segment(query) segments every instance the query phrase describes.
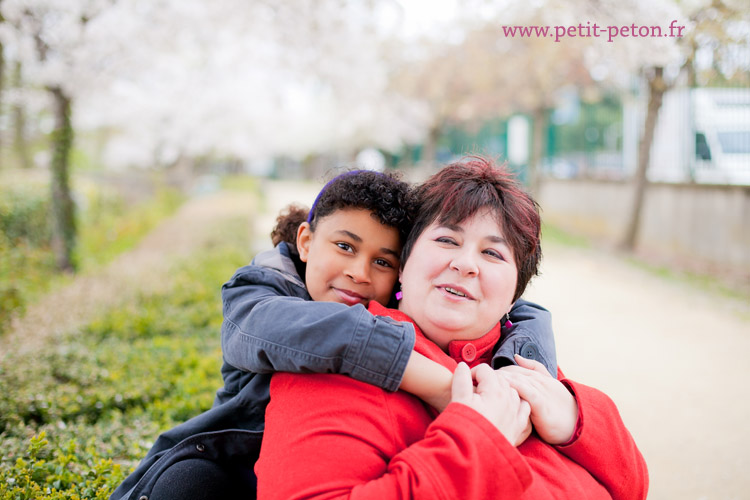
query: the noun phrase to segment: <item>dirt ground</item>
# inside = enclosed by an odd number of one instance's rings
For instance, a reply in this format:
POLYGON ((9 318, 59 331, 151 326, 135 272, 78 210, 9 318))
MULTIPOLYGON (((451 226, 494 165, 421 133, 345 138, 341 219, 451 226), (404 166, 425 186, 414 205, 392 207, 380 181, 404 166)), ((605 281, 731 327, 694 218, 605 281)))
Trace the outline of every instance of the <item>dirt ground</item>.
MULTIPOLYGON (((750 352, 750 306, 655 276, 602 251, 556 246, 545 247, 543 274, 534 280, 526 298, 539 302, 552 311, 560 366, 567 376, 604 390, 614 399, 648 463, 651 477, 649 500, 750 500, 750 391, 747 384, 750 368, 745 358, 750 352)), ((140 287, 158 286, 158 275, 167 269, 169 259, 211 239, 211 228, 219 218, 248 216, 248 229, 258 243, 249 253, 269 247, 268 235, 278 210, 293 200, 310 205, 320 186, 285 182, 266 182, 263 187, 266 209, 258 213, 250 194, 216 194, 193 199, 135 249, 96 275, 82 277, 30 308, 28 314, 2 343, 33 347, 33 338, 44 337, 75 327, 100 308, 126 298, 140 287)))
POLYGON ((649 499, 737 500, 750 498, 750 424, 750 391, 747 384, 750 374, 750 368, 745 357, 750 350, 750 305, 720 297, 683 284, 657 277, 618 258, 598 251, 551 246, 546 248, 542 275, 533 282, 526 297, 542 304, 552 311, 560 365, 569 377, 602 389, 614 399, 647 461, 651 478, 649 499))

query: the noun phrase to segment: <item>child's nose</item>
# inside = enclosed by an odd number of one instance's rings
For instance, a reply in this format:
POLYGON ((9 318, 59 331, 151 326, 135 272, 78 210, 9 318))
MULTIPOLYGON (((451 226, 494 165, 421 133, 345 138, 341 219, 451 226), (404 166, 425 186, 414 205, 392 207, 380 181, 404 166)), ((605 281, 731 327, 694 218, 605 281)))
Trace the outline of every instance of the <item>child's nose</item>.
POLYGON ((346 275, 356 283, 365 283, 369 282, 369 262, 365 259, 358 258, 353 260, 345 272, 346 275))

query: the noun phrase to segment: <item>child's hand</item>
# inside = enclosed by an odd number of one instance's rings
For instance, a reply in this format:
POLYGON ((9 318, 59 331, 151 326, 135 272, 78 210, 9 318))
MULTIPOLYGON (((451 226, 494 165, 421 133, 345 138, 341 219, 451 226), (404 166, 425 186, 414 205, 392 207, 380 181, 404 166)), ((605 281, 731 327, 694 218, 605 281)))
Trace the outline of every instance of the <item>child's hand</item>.
POLYGON ((487 365, 483 364, 475 367, 471 372, 466 364, 462 362, 457 367, 454 373, 452 388, 452 401, 464 404, 475 410, 494 425, 509 442, 515 444, 523 441, 530 434, 530 424, 529 420, 530 408, 528 403, 520 398, 518 393, 509 384, 501 374, 497 373, 487 365), (477 385, 475 390, 472 380, 472 372, 477 381, 477 385))
POLYGON ((551 445, 565 443, 571 439, 574 433, 578 417, 578 408, 575 398, 561 382, 551 376, 544 366, 539 362, 516 355, 515 359, 519 366, 512 365, 501 368, 499 372, 505 376, 511 387, 515 389, 523 400, 527 401, 531 408, 531 421, 540 437, 551 445))

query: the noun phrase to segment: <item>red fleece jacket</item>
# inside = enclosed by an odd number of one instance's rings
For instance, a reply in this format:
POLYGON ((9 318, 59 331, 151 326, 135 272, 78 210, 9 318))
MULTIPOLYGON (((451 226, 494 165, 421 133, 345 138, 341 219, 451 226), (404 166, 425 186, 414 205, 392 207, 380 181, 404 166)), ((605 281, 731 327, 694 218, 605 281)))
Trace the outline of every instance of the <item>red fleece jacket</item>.
MULTIPOLYGON (((265 433, 260 458, 256 465, 259 499, 325 498, 388 499, 569 499, 573 500, 600 499, 633 500, 646 498, 648 478, 645 462, 623 422, 613 402, 602 392, 564 379, 579 404, 579 423, 575 439, 565 446, 551 446, 533 434, 518 448, 513 447, 486 419, 465 405, 453 403, 440 415, 416 397, 402 391, 389 392, 341 375, 277 373, 271 381, 271 402, 267 409, 265 433)), ((499 327, 465 348, 467 341, 454 341, 449 347, 450 357, 417 331, 416 350, 453 370, 462 356, 477 350, 474 364, 486 360, 499 337, 499 327)), ((370 310, 375 314, 403 321, 411 320, 401 313, 374 305, 370 310)))

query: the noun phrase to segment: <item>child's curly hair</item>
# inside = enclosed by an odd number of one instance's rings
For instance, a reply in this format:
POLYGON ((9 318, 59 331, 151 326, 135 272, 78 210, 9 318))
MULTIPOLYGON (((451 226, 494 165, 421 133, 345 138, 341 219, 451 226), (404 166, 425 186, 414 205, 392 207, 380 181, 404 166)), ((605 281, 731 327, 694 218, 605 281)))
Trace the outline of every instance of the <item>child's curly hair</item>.
POLYGON ((296 244, 296 239, 297 231, 301 223, 307 220, 309 209, 296 204, 291 204, 282 210, 276 220, 276 225, 271 233, 272 244, 276 246, 282 241, 292 245, 296 244))
POLYGON ((397 229, 402 243, 406 241, 414 219, 415 204, 410 186, 395 173, 383 173, 365 170, 351 170, 343 173, 335 177, 324 186, 314 203, 311 214, 299 205, 290 205, 283 210, 276 221, 276 225, 271 234, 274 246, 283 241, 293 246, 296 245, 296 234, 300 224, 306 221, 310 223, 310 227, 314 231, 318 221, 338 210, 345 209, 367 209, 383 224, 397 229))

